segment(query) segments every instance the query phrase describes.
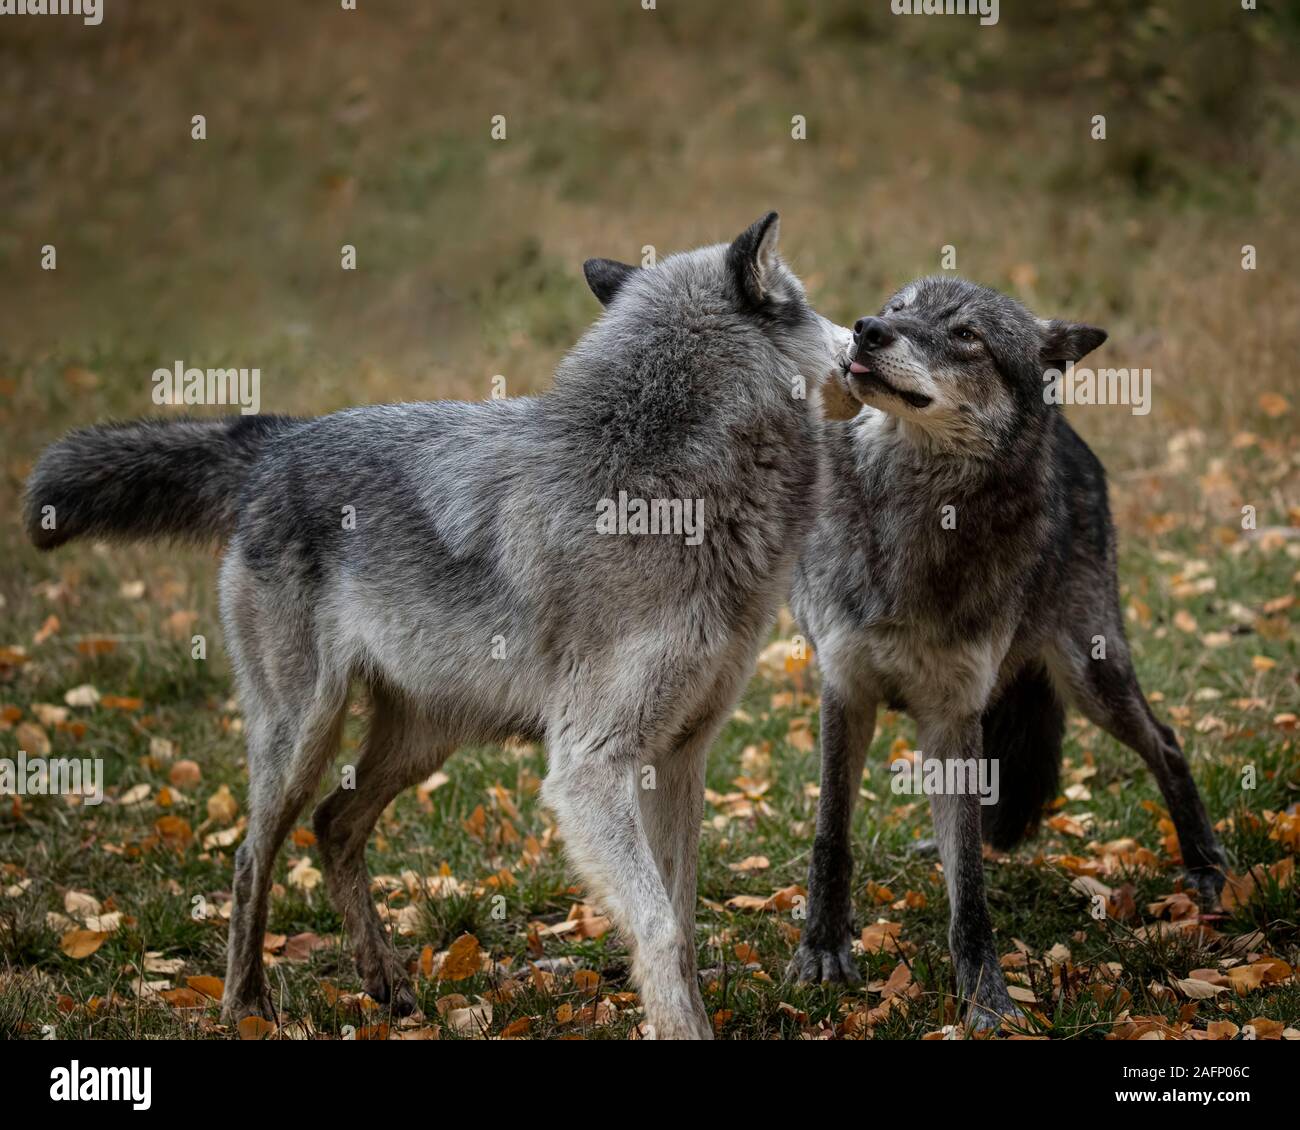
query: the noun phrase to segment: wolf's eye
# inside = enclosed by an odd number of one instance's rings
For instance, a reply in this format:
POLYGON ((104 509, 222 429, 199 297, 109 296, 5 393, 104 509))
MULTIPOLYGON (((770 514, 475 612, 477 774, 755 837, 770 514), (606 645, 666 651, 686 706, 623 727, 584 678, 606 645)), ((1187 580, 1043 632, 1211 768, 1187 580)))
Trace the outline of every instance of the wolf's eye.
POLYGON ((970 327, 963 326, 957 328, 953 331, 955 336, 960 340, 967 342, 977 342, 980 340, 978 336, 970 327))

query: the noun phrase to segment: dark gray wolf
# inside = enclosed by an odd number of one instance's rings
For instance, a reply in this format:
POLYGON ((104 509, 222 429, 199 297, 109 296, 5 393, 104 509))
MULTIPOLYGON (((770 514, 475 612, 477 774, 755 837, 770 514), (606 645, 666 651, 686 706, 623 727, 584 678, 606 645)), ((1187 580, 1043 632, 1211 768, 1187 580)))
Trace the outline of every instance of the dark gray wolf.
POLYGON ((817 383, 831 372, 850 335, 815 314, 777 252, 778 220, 773 212, 728 244, 668 257, 651 270, 592 259, 585 276, 607 310, 561 364, 545 395, 480 403, 426 403, 351 409, 317 419, 243 417, 229 421, 141 422, 76 431, 45 452, 27 487, 28 530, 36 545, 49 549, 75 537, 211 536, 229 541, 220 574, 221 612, 247 730, 250 779, 247 834, 236 855, 225 1008, 228 1016, 272 1015, 260 959, 273 865, 278 849, 334 758, 351 685, 367 687, 373 711, 353 788, 336 788, 315 809, 314 824, 330 893, 345 919, 365 989, 402 1012, 416 1000, 372 904, 363 851, 376 818, 399 792, 429 775, 461 744, 544 739, 550 762, 543 793, 585 887, 627 935, 648 1025, 659 1038, 711 1036, 695 970, 696 861, 706 752, 744 683, 785 591, 817 500, 817 383), (691 505, 695 535, 633 521, 597 528, 612 499, 640 500, 666 519, 691 505))
POLYGON ((838 377, 863 409, 848 422, 826 423, 827 496, 796 569, 792 605, 818 656, 824 679, 821 722, 822 782, 810 880, 809 920, 790 972, 804 980, 857 980, 850 948, 850 818, 880 701, 905 708, 917 720, 920 748, 926 759, 999 759, 998 803, 982 805, 972 790, 931 796, 932 815, 950 903, 950 941, 958 988, 978 1027, 1014 1011, 999 965, 985 900, 980 838, 1007 850, 1031 831, 1056 791, 1066 702, 1136 751, 1154 774, 1177 829, 1183 858, 1200 895, 1212 901, 1222 887, 1224 857, 1173 731, 1154 717, 1134 675, 1118 600, 1115 540, 1102 465, 1044 394, 1044 372, 1081 358, 1105 341, 1105 332, 1086 325, 1040 320, 1009 297, 960 279, 928 277, 892 296, 878 316, 859 319, 838 377))

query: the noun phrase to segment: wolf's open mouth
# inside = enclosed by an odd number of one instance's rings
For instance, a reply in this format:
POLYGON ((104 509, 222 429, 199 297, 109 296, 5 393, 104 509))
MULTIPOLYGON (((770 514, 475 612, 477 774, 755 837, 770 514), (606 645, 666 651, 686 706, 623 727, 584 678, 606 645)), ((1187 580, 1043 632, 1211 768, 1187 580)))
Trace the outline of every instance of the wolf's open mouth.
POLYGON ((869 387, 873 387, 902 400, 914 408, 922 409, 930 405, 932 398, 921 394, 900 389, 892 385, 871 368, 855 360, 844 369, 851 385, 854 378, 869 387))

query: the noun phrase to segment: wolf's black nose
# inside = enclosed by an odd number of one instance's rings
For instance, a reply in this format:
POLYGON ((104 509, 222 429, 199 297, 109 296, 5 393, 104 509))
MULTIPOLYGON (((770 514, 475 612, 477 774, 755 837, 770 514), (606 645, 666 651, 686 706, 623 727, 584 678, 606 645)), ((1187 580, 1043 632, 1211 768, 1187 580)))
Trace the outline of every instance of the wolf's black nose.
POLYGON ((861 345, 868 349, 877 349, 885 347, 897 339, 897 335, 893 328, 884 320, 878 317, 866 317, 857 320, 854 325, 854 338, 861 345))

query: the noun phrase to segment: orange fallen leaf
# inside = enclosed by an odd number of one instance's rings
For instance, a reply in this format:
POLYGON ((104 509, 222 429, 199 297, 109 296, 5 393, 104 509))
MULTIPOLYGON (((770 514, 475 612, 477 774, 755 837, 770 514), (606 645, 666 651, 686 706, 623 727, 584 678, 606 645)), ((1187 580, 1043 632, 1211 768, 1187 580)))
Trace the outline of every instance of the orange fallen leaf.
POLYGON ((260 1040, 268 1038, 276 1032, 276 1025, 258 1016, 248 1016, 238 1022, 237 1029, 241 1040, 260 1040))
POLYGON ((160 990, 159 995, 164 1001, 173 1007, 180 1008, 193 1008, 206 1006, 207 998, 202 994, 191 988, 185 987, 171 989, 160 990))
POLYGON ((600 974, 593 970, 580 969, 573 972, 573 984, 580 990, 584 992, 595 992, 599 987, 601 980, 600 974))
POLYGON ((196 785, 200 782, 202 775, 201 769, 197 763, 188 759, 174 761, 169 772, 169 782, 175 787, 182 790, 196 785))
POLYGON ((60 941, 60 949, 67 956, 75 960, 82 960, 94 954, 108 937, 110 933, 77 928, 69 931, 63 935, 60 941))
POLYGON ((874 881, 868 881, 866 888, 866 893, 869 899, 878 904, 890 903, 896 898, 890 887, 879 884, 874 881))
POLYGON ((438 977, 439 981, 459 981, 470 977, 479 972, 481 964, 479 940, 472 934, 466 933, 457 938, 450 947, 439 971, 438 977))
POLYGON ((877 922, 869 925, 861 931, 861 942, 866 952, 898 952, 898 937, 902 928, 901 923, 891 922, 877 922))
POLYGON ((60 621, 58 616, 54 615, 49 615, 33 637, 33 643, 38 646, 58 631, 60 627, 60 621))
POLYGON ((216 1001, 220 1001, 224 993, 224 983, 221 978, 205 975, 188 976, 186 982, 189 987, 209 998, 216 1001))
POLYGON ((238 812, 238 804, 227 784, 222 784, 214 794, 207 799, 207 812, 210 820, 218 824, 229 824, 233 822, 238 812))
POLYGON ((117 641, 113 639, 104 637, 88 637, 79 641, 77 645, 78 652, 83 656, 92 657, 108 654, 114 651, 117 646, 117 641))
POLYGON ((904 993, 912 985, 912 974, 907 965, 900 961, 895 967, 881 990, 883 1000, 904 993))
POLYGON ((1278 418, 1287 413, 1290 409, 1289 401, 1278 393, 1266 392, 1259 395, 1257 402, 1261 410, 1270 418, 1278 418))
POLYGON ((771 861, 765 856, 748 856, 737 863, 727 864, 730 871, 737 872, 754 872, 768 869, 771 861))

